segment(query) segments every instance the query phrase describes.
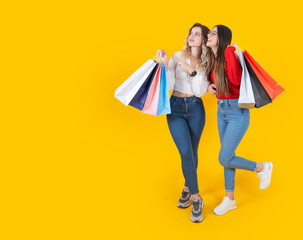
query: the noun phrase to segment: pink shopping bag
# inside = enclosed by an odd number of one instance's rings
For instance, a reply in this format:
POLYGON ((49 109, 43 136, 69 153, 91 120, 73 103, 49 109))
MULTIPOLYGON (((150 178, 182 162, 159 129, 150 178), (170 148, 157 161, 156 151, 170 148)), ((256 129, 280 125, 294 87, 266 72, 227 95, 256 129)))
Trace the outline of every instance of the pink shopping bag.
POLYGON ((143 113, 151 114, 152 115, 156 115, 157 113, 158 102, 159 96, 160 85, 161 71, 161 64, 159 64, 154 77, 147 96, 144 106, 142 110, 143 113))

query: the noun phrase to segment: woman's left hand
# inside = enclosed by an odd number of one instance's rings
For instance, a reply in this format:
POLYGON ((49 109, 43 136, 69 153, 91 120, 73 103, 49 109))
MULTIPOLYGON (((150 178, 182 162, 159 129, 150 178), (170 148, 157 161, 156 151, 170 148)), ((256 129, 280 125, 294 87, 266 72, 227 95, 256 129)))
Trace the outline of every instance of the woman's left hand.
POLYGON ((178 65, 180 69, 187 72, 191 74, 194 70, 195 72, 195 68, 188 64, 186 62, 181 59, 177 57, 175 57, 178 62, 178 65))

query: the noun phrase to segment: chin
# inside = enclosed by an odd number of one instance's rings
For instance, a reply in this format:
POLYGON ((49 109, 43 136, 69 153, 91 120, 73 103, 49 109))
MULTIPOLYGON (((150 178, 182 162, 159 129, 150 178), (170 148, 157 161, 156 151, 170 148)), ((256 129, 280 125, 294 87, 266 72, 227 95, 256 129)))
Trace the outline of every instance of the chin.
POLYGON ((212 47, 215 45, 209 42, 207 42, 206 46, 211 48, 212 47))
POLYGON ((201 45, 189 44, 190 47, 203 47, 201 45))

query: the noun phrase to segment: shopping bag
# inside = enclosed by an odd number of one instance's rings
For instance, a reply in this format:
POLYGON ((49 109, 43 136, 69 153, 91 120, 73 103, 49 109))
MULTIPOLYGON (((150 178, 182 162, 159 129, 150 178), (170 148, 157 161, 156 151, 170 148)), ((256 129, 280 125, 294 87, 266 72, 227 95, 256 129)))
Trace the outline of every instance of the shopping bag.
POLYGON ((129 104, 129 105, 134 107, 140 110, 142 110, 148 94, 148 92, 157 69, 159 66, 159 64, 157 63, 145 81, 139 89, 138 91, 129 104))
POLYGON ((248 59, 253 70, 263 86, 266 91, 271 99, 272 100, 273 100, 285 90, 280 86, 278 84, 259 64, 255 61, 247 51, 244 51, 244 56, 248 59))
POLYGON ((135 72, 115 91, 115 97, 125 105, 127 106, 129 103, 133 98, 149 75, 155 66, 156 62, 150 59, 145 63, 135 72))
POLYGON ((160 85, 161 71, 162 68, 161 63, 157 69, 156 73, 149 90, 144 106, 142 110, 143 113, 151 114, 152 115, 156 115, 157 113, 158 102, 160 85))
POLYGON ((248 71, 245 62, 242 50, 238 50, 237 52, 238 56, 238 59, 241 65, 242 69, 242 74, 240 87, 240 91, 238 103, 238 107, 241 108, 253 109, 255 106, 255 100, 252 85, 249 72, 248 71))
POLYGON ((268 104, 272 102, 266 91, 259 80, 252 68, 248 60, 244 54, 244 58, 246 66, 250 76, 252 87, 256 104, 255 107, 258 108, 259 108, 268 104))
POLYGON ((161 70, 160 88, 159 93, 159 97, 157 111, 157 115, 168 114, 172 113, 171 112, 169 97, 168 85, 166 75, 166 68, 163 64, 161 70))

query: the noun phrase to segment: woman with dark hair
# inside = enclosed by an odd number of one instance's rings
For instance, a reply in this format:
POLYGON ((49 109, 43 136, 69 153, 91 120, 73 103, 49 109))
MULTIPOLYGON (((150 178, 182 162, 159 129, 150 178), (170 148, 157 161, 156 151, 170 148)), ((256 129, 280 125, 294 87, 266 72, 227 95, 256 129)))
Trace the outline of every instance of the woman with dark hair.
POLYGON ((206 47, 207 37, 209 30, 206 26, 196 23, 190 28, 189 33, 185 40, 185 45, 182 51, 176 52, 168 63, 168 55, 161 49, 157 51, 157 56, 161 55, 161 59, 165 65, 167 70, 167 78, 169 90, 174 90, 170 99, 171 109, 171 114, 167 114, 167 120, 170 132, 181 156, 182 169, 185 180, 185 185, 180 199, 178 203, 178 208, 186 208, 193 204, 190 219, 194 222, 201 222, 203 218, 202 210, 204 203, 199 193, 197 177, 198 155, 198 147, 200 139, 205 123, 205 110, 201 97, 207 92, 209 85, 205 72, 206 68, 208 67, 211 50, 206 47))
POLYGON ((270 162, 257 163, 235 155, 235 151, 245 134, 248 128, 250 120, 250 113, 249 109, 238 108, 238 101, 242 70, 235 53, 235 47, 231 46, 232 32, 228 27, 221 25, 216 25, 208 35, 208 40, 206 45, 212 49, 213 54, 210 59, 210 64, 207 70, 208 81, 210 82, 209 91, 212 95, 216 94, 218 101, 217 121, 221 145, 219 156, 219 162, 224 167, 225 185, 226 195, 220 205, 214 209, 214 213, 218 215, 222 215, 237 207, 234 196, 235 174, 235 169, 241 169, 255 171, 260 179, 260 189, 265 189, 270 185, 273 164, 270 162))

